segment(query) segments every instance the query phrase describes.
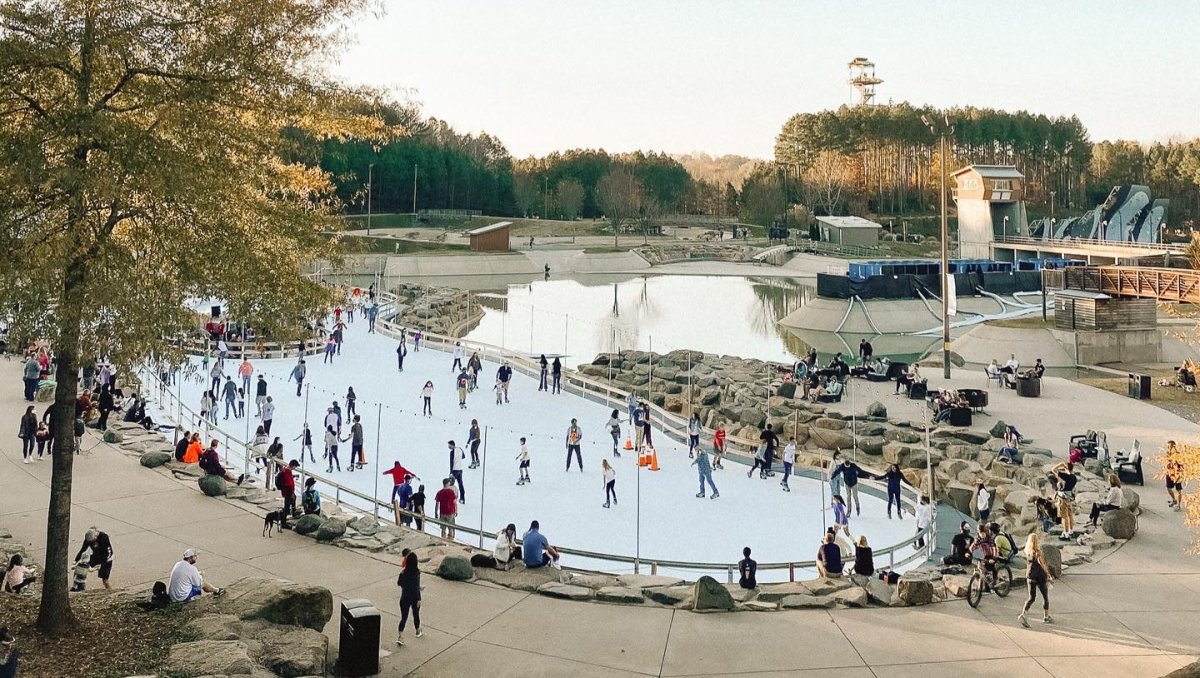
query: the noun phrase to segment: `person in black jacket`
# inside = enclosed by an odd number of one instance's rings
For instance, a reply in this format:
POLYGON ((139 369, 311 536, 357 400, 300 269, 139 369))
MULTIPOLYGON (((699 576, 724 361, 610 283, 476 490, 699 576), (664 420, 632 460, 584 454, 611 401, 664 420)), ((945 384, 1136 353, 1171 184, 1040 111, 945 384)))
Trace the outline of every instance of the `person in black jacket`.
POLYGON ((903 519, 903 513, 901 501, 901 484, 904 478, 899 468, 898 464, 892 464, 883 475, 875 476, 876 480, 886 480, 887 484, 888 508, 888 518, 891 519, 892 515, 892 505, 895 504, 898 519, 903 519))
POLYGON ((22 441, 22 452, 24 463, 31 463, 36 440, 36 434, 38 427, 38 420, 35 411, 35 406, 28 406, 25 414, 21 417, 19 427, 19 437, 22 441))
POLYGON ((175 446, 174 453, 175 460, 179 462, 183 461, 185 455, 190 442, 191 433, 187 431, 184 431, 183 435, 177 442, 175 446))
POLYGON ((400 605, 400 618, 398 627, 397 646, 403 646, 403 634, 410 612, 413 617, 413 624, 416 637, 422 637, 420 614, 421 593, 420 574, 417 557, 415 553, 410 552, 405 556, 403 568, 397 579, 397 585, 401 588, 400 605))
POLYGON ((80 562, 90 548, 90 556, 87 561, 88 567, 99 567, 98 576, 106 589, 112 588, 109 581, 113 565, 114 552, 109 536, 95 527, 90 527, 86 533, 82 547, 75 557, 75 562, 80 562))
POLYGON ((953 537, 951 543, 951 553, 944 557, 942 561, 944 565, 958 565, 965 566, 971 564, 972 558, 971 545, 973 541, 973 536, 971 531, 971 527, 968 521, 962 521, 960 524, 960 532, 953 537))
POLYGON ((861 515, 861 503, 859 498, 857 485, 860 478, 869 476, 848 458, 844 458, 842 465, 833 472, 833 476, 841 476, 844 482, 844 496, 847 513, 852 505, 856 515, 861 515))
POLYGON ((97 426, 100 430, 107 430, 108 415, 115 409, 114 397, 109 386, 105 385, 101 390, 98 401, 100 416, 97 426))
POLYGON ((743 560, 739 561, 738 567, 739 573, 739 585, 745 589, 752 589, 756 588, 756 573, 757 565, 756 561, 751 558, 751 550, 748 546, 743 549, 743 560))

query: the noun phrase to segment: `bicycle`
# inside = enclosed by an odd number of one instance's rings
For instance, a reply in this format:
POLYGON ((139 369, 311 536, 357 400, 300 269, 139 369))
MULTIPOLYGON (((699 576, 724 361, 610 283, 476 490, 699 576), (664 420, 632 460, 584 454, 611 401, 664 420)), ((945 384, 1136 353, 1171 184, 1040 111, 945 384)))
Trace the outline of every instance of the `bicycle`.
POLYGON ((967 596, 967 601, 972 608, 977 608, 985 588, 990 588, 998 597, 1005 598, 1011 590, 1012 572, 1008 564, 1000 562, 995 563, 992 572, 986 572, 984 561, 980 560, 976 562, 974 571, 968 585, 967 596), (985 577, 988 581, 985 587, 985 577))

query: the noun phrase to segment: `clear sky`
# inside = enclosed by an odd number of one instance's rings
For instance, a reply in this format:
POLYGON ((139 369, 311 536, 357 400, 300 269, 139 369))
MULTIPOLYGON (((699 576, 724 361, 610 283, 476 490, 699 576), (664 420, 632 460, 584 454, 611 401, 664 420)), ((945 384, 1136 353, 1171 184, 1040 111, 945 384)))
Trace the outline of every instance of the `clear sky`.
POLYGON ((872 59, 883 82, 877 100, 941 106, 970 105, 1079 116, 1095 140, 1121 138, 1147 141, 1200 135, 1199 47, 1200 0, 1121 2, 1109 0, 980 2, 873 0, 838 2, 724 0, 607 0, 540 2, 529 0, 382 0, 383 12, 357 21, 355 42, 334 71, 348 80, 405 91, 430 115, 446 120, 460 131, 496 134, 516 157, 578 147, 771 156, 775 136, 789 115, 837 107, 850 101, 846 62, 859 55, 872 59))

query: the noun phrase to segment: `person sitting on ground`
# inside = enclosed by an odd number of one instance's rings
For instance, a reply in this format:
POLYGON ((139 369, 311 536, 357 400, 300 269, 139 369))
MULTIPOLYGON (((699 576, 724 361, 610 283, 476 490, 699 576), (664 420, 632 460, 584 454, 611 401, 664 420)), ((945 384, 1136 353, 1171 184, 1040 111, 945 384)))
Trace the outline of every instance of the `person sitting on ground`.
POLYGON ((528 531, 522 536, 523 552, 523 560, 527 568, 532 569, 554 564, 557 569, 560 555, 556 548, 550 545, 546 537, 540 533, 540 526, 539 521, 533 520, 528 531))
POLYGON ((244 477, 236 477, 225 469, 221 462, 220 456, 217 450, 219 443, 218 439, 212 439, 209 448, 202 453, 198 462, 201 469, 205 471, 206 475, 217 476, 221 477, 230 482, 233 482, 240 485, 244 477))
POLYGON ((756 577, 757 565, 756 561, 751 558, 751 551, 750 547, 743 547, 743 559, 738 563, 739 579, 739 585, 745 589, 753 589, 757 587, 756 577))
POLYGON ((28 586, 37 580, 37 575, 35 569, 24 566, 23 557, 20 553, 14 553, 11 558, 3 576, 3 590, 10 593, 19 594, 28 586))
POLYGON ((189 547, 183 554, 182 559, 176 563, 171 572, 168 584, 168 592, 172 602, 183 603, 198 597, 203 593, 211 593, 215 598, 224 594, 224 589, 214 587, 203 579, 202 575, 195 565, 198 555, 198 551, 189 547))
POLYGON ((204 448, 200 440, 200 434, 198 431, 192 433, 191 439, 185 453, 183 460, 185 464, 197 464, 204 448))
POLYGON ((1093 527, 1096 527, 1101 513, 1121 508, 1123 507, 1124 497, 1120 479, 1116 474, 1109 474, 1108 479, 1109 486, 1103 503, 1093 503, 1091 508, 1090 519, 1093 527))
POLYGON ((811 372, 801 381, 802 389, 802 399, 809 399, 812 392, 820 386, 820 378, 815 372, 811 372))
POLYGON ((951 539, 951 553, 942 559, 942 563, 947 566, 952 565, 967 566, 971 564, 972 560, 971 543, 973 540, 970 524, 967 520, 960 523, 960 531, 951 539))
POLYGON ((819 575, 826 578, 841 578, 844 567, 841 550, 835 542, 835 538, 833 534, 826 533, 823 542, 819 548, 817 555, 817 567, 819 575))
POLYGON ((854 574, 871 577, 875 571, 873 560, 873 550, 869 546, 865 535, 861 535, 857 543, 855 551, 855 560, 853 568, 854 574))
POLYGON ((516 560, 522 558, 522 551, 520 546, 516 544, 516 529, 515 524, 510 523, 503 530, 498 533, 493 553, 498 568, 505 569, 510 561, 516 560))

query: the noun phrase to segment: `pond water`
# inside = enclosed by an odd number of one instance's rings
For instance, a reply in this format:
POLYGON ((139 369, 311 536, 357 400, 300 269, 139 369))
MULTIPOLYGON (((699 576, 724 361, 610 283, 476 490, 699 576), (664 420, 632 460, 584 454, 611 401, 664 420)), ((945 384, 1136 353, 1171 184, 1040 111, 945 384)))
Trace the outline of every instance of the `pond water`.
POLYGON ((715 276, 656 276, 616 282, 584 282, 568 279, 541 281, 511 285, 501 292, 479 292, 485 311, 483 318, 465 337, 469 340, 484 342, 516 350, 527 350, 530 354, 563 355, 568 366, 590 362, 598 353, 622 350, 651 350, 662 354, 680 348, 790 363, 808 347, 775 323, 800 307, 816 293, 811 286, 792 279, 715 276))

